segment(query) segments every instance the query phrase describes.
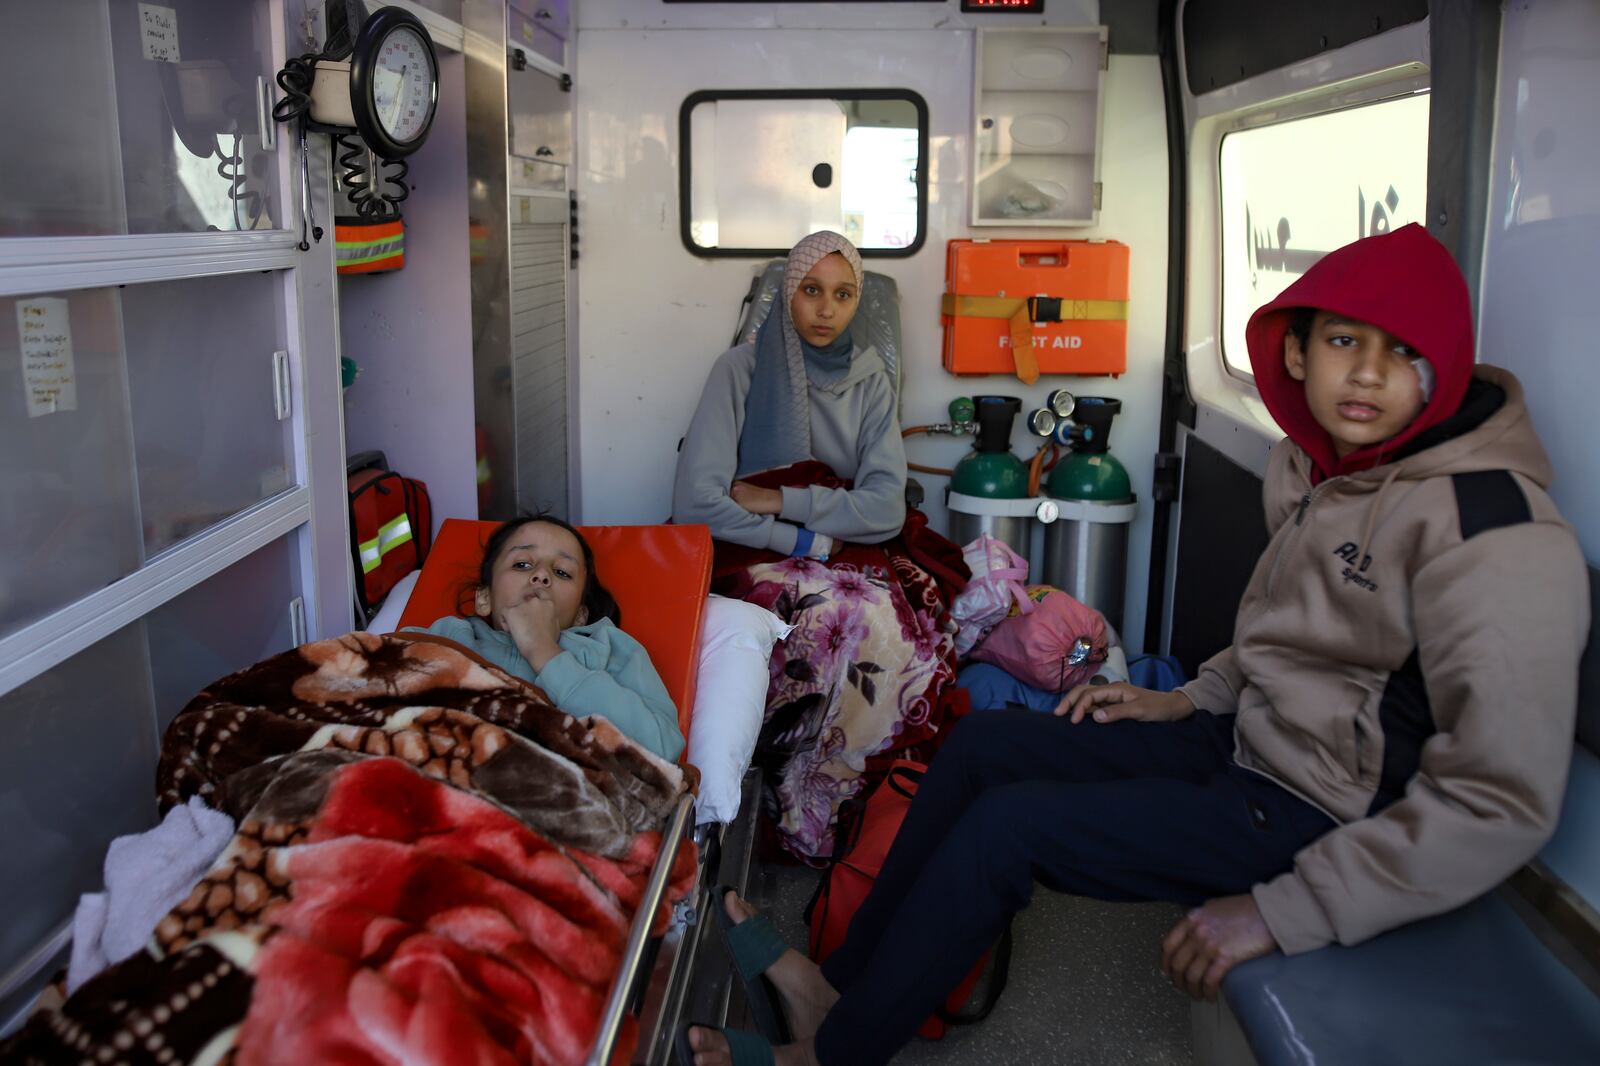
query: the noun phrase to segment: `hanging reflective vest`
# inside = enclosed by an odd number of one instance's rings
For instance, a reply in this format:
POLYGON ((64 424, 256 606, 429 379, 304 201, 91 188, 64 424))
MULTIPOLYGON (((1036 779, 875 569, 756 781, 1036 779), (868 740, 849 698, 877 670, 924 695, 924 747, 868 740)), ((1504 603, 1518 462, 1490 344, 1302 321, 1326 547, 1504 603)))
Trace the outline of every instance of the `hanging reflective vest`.
POLYGON ((389 221, 373 222, 352 218, 341 218, 336 221, 335 230, 336 269, 339 274, 358 274, 400 270, 404 265, 404 222, 398 218, 389 221))

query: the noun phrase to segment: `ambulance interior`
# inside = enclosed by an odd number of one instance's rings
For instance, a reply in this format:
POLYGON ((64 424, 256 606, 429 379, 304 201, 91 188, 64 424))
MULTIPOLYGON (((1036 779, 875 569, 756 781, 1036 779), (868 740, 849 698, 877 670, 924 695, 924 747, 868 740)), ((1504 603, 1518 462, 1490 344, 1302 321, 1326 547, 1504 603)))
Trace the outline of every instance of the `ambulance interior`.
MULTIPOLYGON (((771 310, 786 250, 813 229, 838 229, 861 249, 873 303, 861 313, 895 376, 915 508, 957 545, 990 532, 1027 559, 1032 581, 1064 588, 1107 615, 1127 657, 1172 655, 1188 675, 1230 641, 1237 602, 1266 541, 1260 482, 1279 431, 1255 389, 1243 341, 1245 319, 1331 248, 1416 221, 1454 253, 1474 298, 1478 357, 1517 374, 1557 474, 1552 494, 1593 566, 1600 560, 1600 457, 1590 426, 1600 371, 1588 341, 1600 234, 1600 9, 1585 0, 1294 0, 917 0, 765 3, 700 0, 111 0, 3 1, 9 155, 0 175, 0 294, 18 323, 0 336, 0 720, 0 820, 11 836, 0 871, 0 1034, 16 1033, 71 955, 79 895, 102 891, 108 845, 158 824, 154 790, 165 730, 207 683, 308 642, 429 622, 447 603, 485 522, 541 509, 601 532, 600 558, 640 583, 629 606, 656 619, 686 734, 705 704, 710 537, 668 529, 678 449, 713 361, 771 310), (388 162, 358 135, 274 118, 288 94, 278 73, 383 8, 407 14, 435 57, 436 103, 421 143, 388 162), (364 606, 349 495, 350 457, 370 453, 428 489, 434 563, 364 606)), ((1559 831, 1539 857, 1484 900, 1364 943, 1241 966, 1216 1003, 1190 1002, 1157 972, 1158 941, 1180 912, 1167 904, 1110 905, 1042 892, 1015 923, 1008 981, 986 1020, 907 1047, 896 1062, 1600 1062, 1600 656, 1590 642, 1581 675, 1577 742, 1559 831)), ((637 872, 642 893, 584 1061, 668 1062, 679 1021, 745 1024, 745 1000, 710 919, 713 885, 733 883, 800 946, 819 869, 772 855, 761 824, 763 781, 747 757, 715 782, 735 799, 719 818, 697 818, 688 794, 665 806, 660 853, 637 872)))

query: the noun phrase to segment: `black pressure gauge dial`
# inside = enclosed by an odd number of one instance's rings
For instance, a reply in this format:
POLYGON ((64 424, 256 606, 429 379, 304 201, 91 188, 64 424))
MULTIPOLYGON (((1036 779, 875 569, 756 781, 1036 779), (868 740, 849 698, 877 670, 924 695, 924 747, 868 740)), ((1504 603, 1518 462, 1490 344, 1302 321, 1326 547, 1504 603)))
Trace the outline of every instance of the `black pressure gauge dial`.
POLYGON ((390 5, 380 9, 365 20, 356 39, 350 67, 350 96, 355 126, 363 140, 379 157, 391 160, 409 155, 423 144, 431 128, 437 105, 438 64, 431 38, 422 23, 408 11, 390 5))

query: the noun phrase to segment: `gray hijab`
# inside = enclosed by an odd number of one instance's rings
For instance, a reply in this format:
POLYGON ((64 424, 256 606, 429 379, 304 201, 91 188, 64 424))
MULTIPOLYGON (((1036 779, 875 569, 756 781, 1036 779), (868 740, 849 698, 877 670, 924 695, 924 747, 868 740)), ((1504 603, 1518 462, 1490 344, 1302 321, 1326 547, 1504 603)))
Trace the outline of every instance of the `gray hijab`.
POLYGON ((803 238, 790 252, 785 266, 782 300, 768 315, 757 334, 754 371, 745 406, 745 419, 739 442, 737 477, 781 467, 812 458, 809 413, 808 376, 823 385, 839 380, 848 370, 854 349, 848 331, 828 348, 816 348, 802 341, 793 324, 789 307, 801 281, 816 263, 829 254, 840 253, 852 268, 859 292, 865 274, 858 251, 844 236, 832 231, 820 231, 803 238))

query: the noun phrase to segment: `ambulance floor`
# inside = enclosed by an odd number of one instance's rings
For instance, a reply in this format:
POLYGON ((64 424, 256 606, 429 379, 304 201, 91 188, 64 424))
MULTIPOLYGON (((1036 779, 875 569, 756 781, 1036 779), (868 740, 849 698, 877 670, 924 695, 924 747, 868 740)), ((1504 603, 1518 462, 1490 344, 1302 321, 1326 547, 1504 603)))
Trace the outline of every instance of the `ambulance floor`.
MULTIPOLYGON (((1038 888, 1032 903, 1014 922, 1014 948, 1009 983, 990 1017, 978 1025, 953 1030, 941 1041, 914 1040, 894 1061, 899 1066, 966 1066, 970 1064, 1033 1064, 1074 1063, 1188 1066, 1193 1062, 1188 999, 1164 980, 1157 967, 1160 940, 1182 911, 1169 904, 1112 904, 1066 896, 1038 888)), ((802 913, 820 874, 804 867, 762 864, 752 871, 752 894, 790 944, 803 945, 807 939, 802 913)))

